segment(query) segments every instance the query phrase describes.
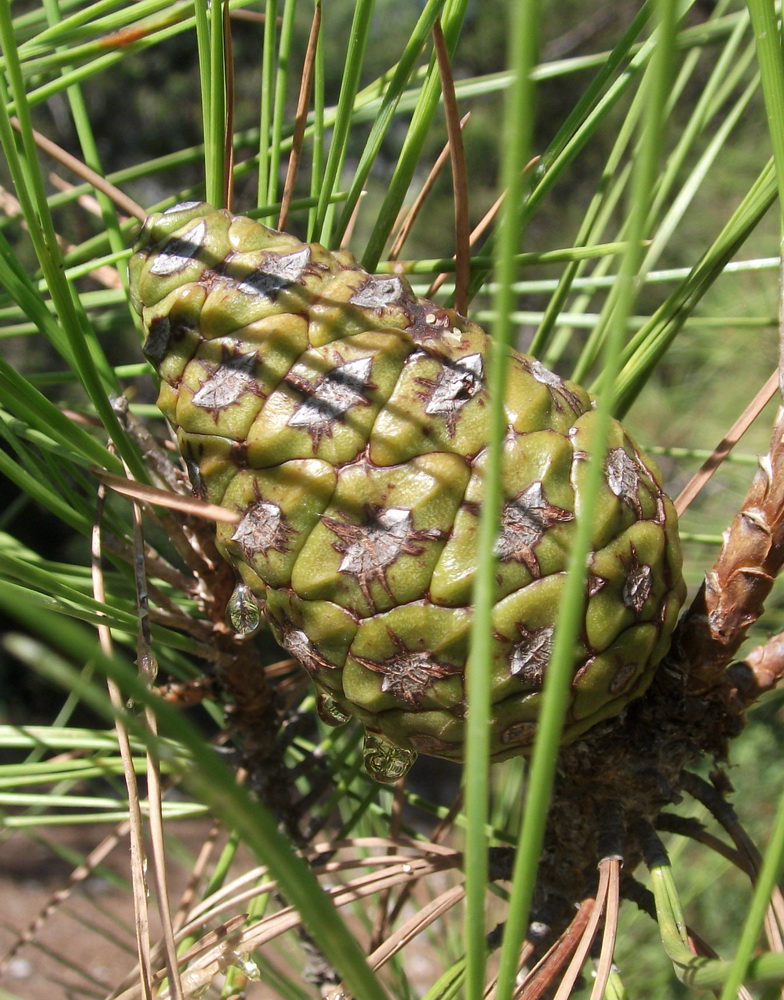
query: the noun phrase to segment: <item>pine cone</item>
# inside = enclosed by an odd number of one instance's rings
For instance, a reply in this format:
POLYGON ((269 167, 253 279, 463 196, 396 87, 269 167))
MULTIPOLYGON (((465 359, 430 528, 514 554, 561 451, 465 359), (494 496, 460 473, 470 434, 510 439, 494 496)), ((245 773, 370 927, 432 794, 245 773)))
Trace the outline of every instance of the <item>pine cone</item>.
MULTIPOLYGON (((335 724, 356 715, 368 730, 371 767, 379 777, 397 777, 418 751, 458 760, 464 752, 465 674, 489 421, 484 377, 489 338, 473 322, 426 300, 417 300, 403 277, 368 275, 346 251, 334 253, 201 203, 184 203, 147 220, 130 266, 132 296, 147 331, 144 352, 161 376, 159 406, 175 428, 197 495, 242 513, 240 525, 218 527, 218 546, 261 602, 277 641, 307 669, 321 695, 321 716, 335 724)), ((532 743, 595 422, 591 398, 582 388, 553 374, 534 359, 510 350, 506 389, 508 430, 503 457, 504 490, 493 623, 491 754, 496 761, 526 750, 532 743)), ((685 593, 675 513, 653 464, 615 421, 611 430, 588 570, 585 617, 574 652, 574 672, 565 743, 643 694, 667 647, 685 593)))

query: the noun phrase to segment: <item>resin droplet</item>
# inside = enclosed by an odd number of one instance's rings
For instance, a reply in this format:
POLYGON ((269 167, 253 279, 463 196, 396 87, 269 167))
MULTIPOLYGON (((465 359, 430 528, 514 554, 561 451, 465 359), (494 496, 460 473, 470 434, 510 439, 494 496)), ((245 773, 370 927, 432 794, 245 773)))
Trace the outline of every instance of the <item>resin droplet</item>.
POLYGON ((236 966, 245 976, 249 981, 261 981, 262 977, 261 969, 252 957, 235 951, 236 962, 236 966))
POLYGON ((320 718, 327 726, 338 727, 344 725, 350 720, 351 716, 343 710, 337 702, 330 696, 326 694, 322 694, 318 696, 316 708, 320 718))
POLYGON ((261 622, 261 609, 255 596, 247 585, 241 582, 236 587, 229 600, 226 607, 226 621, 236 634, 244 636, 252 634, 259 626, 261 622))
POLYGON ((363 747, 364 765, 367 772, 374 780, 384 783, 393 783, 406 775, 418 756, 416 752, 395 746, 373 733, 366 733, 363 747))

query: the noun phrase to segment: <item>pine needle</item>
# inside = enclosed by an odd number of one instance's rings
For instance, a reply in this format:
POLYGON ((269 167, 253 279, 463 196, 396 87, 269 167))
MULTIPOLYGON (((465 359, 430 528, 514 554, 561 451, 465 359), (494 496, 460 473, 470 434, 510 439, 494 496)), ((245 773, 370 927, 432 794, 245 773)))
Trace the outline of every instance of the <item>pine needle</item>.
POLYGON ((432 31, 442 86, 452 168, 455 221, 456 262, 455 309, 460 315, 467 315, 470 274, 470 249, 468 187, 464 149, 462 139, 462 129, 449 56, 444 38, 440 20, 437 20, 432 31))

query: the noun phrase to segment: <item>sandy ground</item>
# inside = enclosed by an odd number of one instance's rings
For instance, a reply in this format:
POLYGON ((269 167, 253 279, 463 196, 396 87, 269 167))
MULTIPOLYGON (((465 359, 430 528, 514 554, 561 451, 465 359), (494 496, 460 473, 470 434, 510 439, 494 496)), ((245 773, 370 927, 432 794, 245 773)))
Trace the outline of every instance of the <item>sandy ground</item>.
MULTIPOLYGON (((88 853, 111 828, 97 827, 64 827, 42 831, 41 838, 52 846, 18 832, 0 847, 0 897, 3 903, 0 925, 0 953, 6 966, 0 981, 0 988, 25 1000, 78 1000, 108 996, 133 966, 136 957, 130 896, 111 877, 91 876, 81 883, 37 930, 34 940, 21 946, 9 961, 8 954, 31 923, 52 900, 54 894, 67 884, 73 865, 67 858, 88 853)), ((105 865, 118 878, 127 878, 127 847, 118 847, 105 865)))
MULTIPOLYGON (((0 979, 0 1000, 103 1000, 125 983, 134 984, 135 937, 129 881, 127 839, 106 860, 104 874, 93 874, 78 885, 36 930, 33 939, 19 946, 20 936, 68 882, 75 860, 87 854, 113 829, 109 826, 77 827, 61 826, 32 834, 17 832, 0 847, 0 961, 4 966, 0 979)), ((207 820, 180 823, 166 832, 172 835, 172 863, 169 870, 171 900, 178 901, 191 873, 186 863, 197 854, 210 826, 207 820)), ((416 991, 426 989, 443 969, 423 939, 406 948, 407 977, 416 991)), ((297 978, 302 970, 302 952, 283 942, 266 952, 276 965, 280 963, 297 978), (292 956, 293 967, 284 957, 287 952, 292 956)), ((281 993, 267 983, 249 981, 242 996, 250 1000, 279 1000, 281 993)), ((452 880, 438 875, 429 889, 433 892, 442 891, 452 880)), ((237 871, 247 870, 251 859, 239 859, 237 871)), ((219 996, 221 983, 213 982, 217 990, 204 996, 219 996)), ((418 905, 414 900, 406 908, 408 917, 418 905)), ((313 987, 302 984, 309 995, 318 996, 313 987)))
MULTIPOLYGON (((3 904, 0 919, 0 1000, 102 1000, 135 984, 136 943, 127 836, 107 858, 102 869, 79 882, 48 914, 22 944, 32 923, 42 915, 68 883, 75 864, 114 831, 112 826, 49 828, 31 836, 18 832, 0 846, 0 898, 3 904)), ((193 863, 212 825, 206 819, 167 824, 169 898, 175 911, 192 875, 193 863)), ((248 982, 247 1000, 275 1000, 280 994, 261 983, 248 982)), ((150 922, 153 947, 161 939, 153 895, 151 891, 150 922)), ((255 867, 251 859, 240 854, 228 878, 255 867)), ((220 976, 213 984, 217 991, 207 996, 220 995, 220 976)), ((163 961, 153 961, 154 968, 161 968, 163 961)), ((243 910, 239 906, 228 916, 243 910)))

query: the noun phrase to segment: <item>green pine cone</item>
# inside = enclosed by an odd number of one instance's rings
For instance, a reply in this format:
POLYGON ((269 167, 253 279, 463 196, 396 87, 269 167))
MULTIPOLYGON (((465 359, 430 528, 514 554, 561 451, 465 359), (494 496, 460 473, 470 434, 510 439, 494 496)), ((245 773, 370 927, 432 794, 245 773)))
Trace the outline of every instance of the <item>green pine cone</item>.
MULTIPOLYGON (((333 253, 203 203, 185 203, 147 220, 130 266, 132 296, 146 328, 145 353, 161 375, 159 406, 175 428, 197 494, 243 514, 240 525, 218 527, 218 546, 261 602, 276 639, 306 667, 322 697, 322 714, 337 723, 352 715, 396 747, 457 759, 462 758, 466 704, 465 676, 488 426, 484 372, 490 339, 477 326, 450 310, 416 298, 404 278, 368 275, 347 252, 333 253)), ((551 373, 534 359, 510 350, 506 390, 508 432, 503 459, 504 490, 494 623, 491 755, 497 760, 526 751, 535 735, 540 699, 596 422, 591 398, 582 388, 551 373)), ((574 651, 574 675, 564 739, 567 743, 644 692, 667 647, 685 593, 675 513, 653 464, 614 421, 610 434, 601 499, 595 514, 584 620, 574 651)))

